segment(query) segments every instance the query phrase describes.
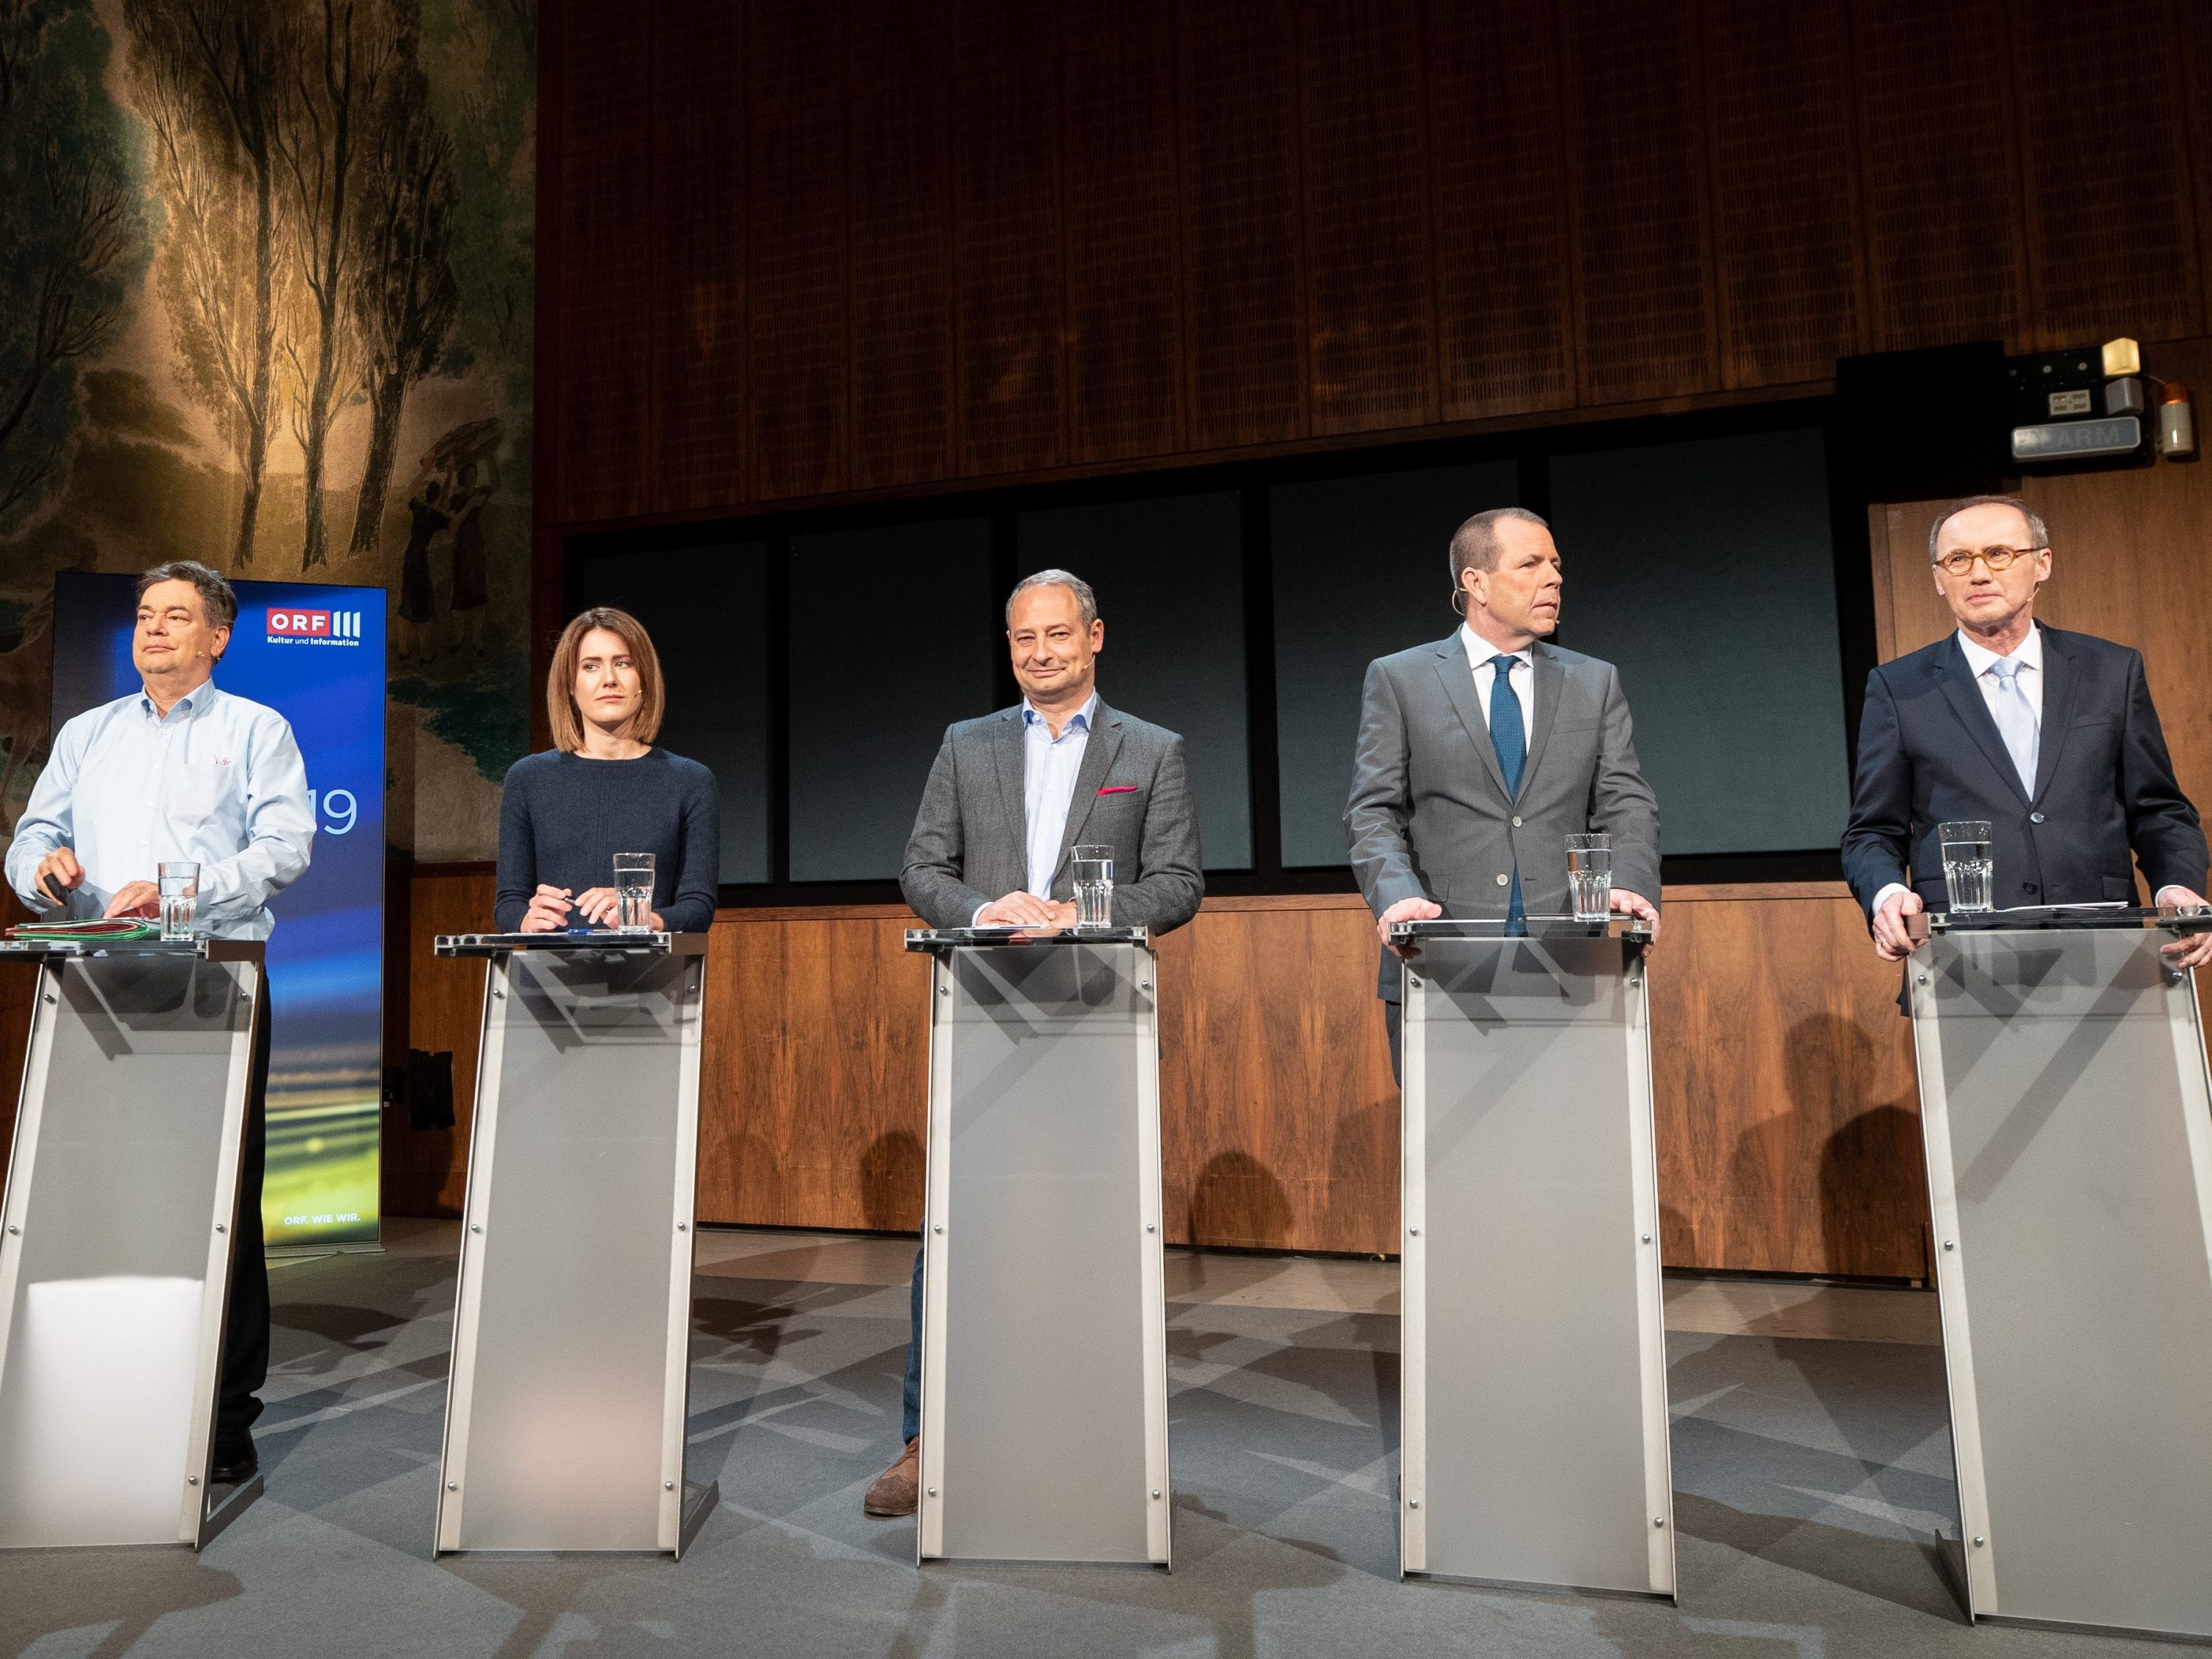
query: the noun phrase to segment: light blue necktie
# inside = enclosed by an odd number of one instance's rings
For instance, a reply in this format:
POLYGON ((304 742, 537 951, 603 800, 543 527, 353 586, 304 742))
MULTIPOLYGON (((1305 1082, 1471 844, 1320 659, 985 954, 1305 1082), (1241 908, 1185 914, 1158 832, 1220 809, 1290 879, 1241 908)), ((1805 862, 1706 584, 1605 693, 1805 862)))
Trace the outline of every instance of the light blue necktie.
MULTIPOLYGON (((1502 653, 1489 660, 1493 672, 1489 712, 1490 733, 1509 798, 1517 797, 1526 757, 1525 727, 1520 702, 1511 685, 1510 672, 1517 659, 1502 653)), ((1524 908, 1517 860, 1512 873, 1505 933, 1513 935, 1525 934, 1524 908)))
POLYGON ((2039 748, 2039 729, 2036 715, 2017 678, 2024 665, 2017 657, 2000 658, 1987 672, 1997 680, 1997 694, 1993 705, 1993 715, 2000 733, 2021 776, 2025 793, 2033 798, 2039 748))

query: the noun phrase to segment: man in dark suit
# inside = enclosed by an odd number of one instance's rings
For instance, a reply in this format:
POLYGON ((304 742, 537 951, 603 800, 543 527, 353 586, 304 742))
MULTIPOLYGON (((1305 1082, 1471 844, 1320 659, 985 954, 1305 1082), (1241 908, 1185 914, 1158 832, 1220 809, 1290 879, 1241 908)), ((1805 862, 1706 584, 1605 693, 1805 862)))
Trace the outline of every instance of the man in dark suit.
MULTIPOLYGON (((1354 778, 1345 817, 1353 867, 1386 945, 1392 923, 1441 917, 1519 919, 1568 909, 1565 836, 1598 830, 1613 836, 1613 909, 1657 923, 1660 861, 1658 806, 1636 763, 1628 707, 1613 665, 1544 643, 1558 625, 1562 584, 1559 555, 1545 520, 1521 508, 1481 513, 1461 526, 1449 546, 1453 586, 1463 626, 1445 640, 1376 659, 1366 673, 1354 778)), ((1395 1073, 1401 1066, 1402 969, 1387 953, 1378 975, 1395 1073)))
MULTIPOLYGON (((1905 919, 1946 898, 1937 826, 1954 820, 1985 820, 1992 826, 1993 902, 2001 907, 2133 901, 2136 861, 2158 904, 2199 904, 2208 863, 2207 839, 2175 776, 2136 650, 2092 636, 2049 629, 2033 621, 2034 596, 2051 572, 2052 553, 2042 520, 2014 497, 1978 495, 1956 503, 1930 532, 1931 574, 1960 626, 1944 640, 1873 670, 1863 707, 1850 818, 1842 842, 1846 878, 1865 910, 1879 955, 1899 961, 1912 950, 1905 919)), ((2179 967, 2212 961, 2212 935, 2199 935, 2164 947, 2179 967)))
MULTIPOLYGON (((1071 927, 1077 918, 1069 860, 1078 843, 1113 848, 1115 924, 1146 927, 1156 936, 1188 922, 1198 909, 1203 889, 1198 824, 1179 735, 1109 708, 1096 694, 1096 660, 1105 637, 1092 588, 1071 573, 1052 568, 1020 581, 1008 600, 1006 623, 1014 674, 1024 694, 1022 704, 949 727, 928 780, 902 868, 901 888, 910 906, 934 929, 1000 926, 1044 930, 1071 927)), ((908 1516, 917 1509, 922 1258, 918 1251, 912 1282, 903 1412, 904 1451, 871 1486, 864 1506, 871 1516, 908 1516)))

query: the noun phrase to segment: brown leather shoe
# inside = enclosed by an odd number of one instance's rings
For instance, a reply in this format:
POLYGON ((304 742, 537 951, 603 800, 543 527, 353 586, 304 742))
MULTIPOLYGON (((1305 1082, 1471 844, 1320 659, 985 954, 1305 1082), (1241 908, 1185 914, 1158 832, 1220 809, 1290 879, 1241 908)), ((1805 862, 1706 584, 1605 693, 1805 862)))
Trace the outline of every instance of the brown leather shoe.
POLYGON ((894 1517, 915 1515, 918 1506, 919 1487, 919 1437, 908 1440, 900 1457, 877 1478, 867 1491, 864 1504, 865 1512, 871 1516, 894 1517))

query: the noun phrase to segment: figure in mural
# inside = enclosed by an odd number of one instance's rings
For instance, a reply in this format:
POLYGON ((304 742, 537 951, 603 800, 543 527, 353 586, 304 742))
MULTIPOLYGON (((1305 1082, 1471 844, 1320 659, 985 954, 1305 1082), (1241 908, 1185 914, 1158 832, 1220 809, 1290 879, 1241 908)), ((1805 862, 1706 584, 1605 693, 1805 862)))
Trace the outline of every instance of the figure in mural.
POLYGON ((428 474, 427 465, 407 502, 412 525, 403 556, 395 653, 402 662, 428 659, 428 627, 435 614, 429 549, 433 539, 453 522, 447 507, 447 480, 428 474))

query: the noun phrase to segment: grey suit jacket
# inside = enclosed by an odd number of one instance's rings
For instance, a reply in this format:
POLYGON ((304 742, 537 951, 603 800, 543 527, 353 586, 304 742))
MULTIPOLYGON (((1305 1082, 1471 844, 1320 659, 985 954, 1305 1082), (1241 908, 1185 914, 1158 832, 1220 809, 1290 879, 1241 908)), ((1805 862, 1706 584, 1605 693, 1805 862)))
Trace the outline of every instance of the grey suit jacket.
MULTIPOLYGON (((1203 887, 1198 818, 1188 789, 1181 736, 1110 708, 1101 697, 1078 776, 1051 889, 1054 899, 1071 898, 1070 850, 1078 842, 1115 848, 1114 919, 1118 925, 1147 927, 1157 935, 1188 922, 1198 909, 1203 887)), ((900 885, 909 905, 934 929, 966 928, 978 907, 1027 884, 1024 739, 1021 706, 950 726, 932 769, 904 857, 900 885)))
MULTIPOLYGON (((1518 796, 1509 799, 1461 637, 1376 659, 1366 672, 1353 781, 1346 816, 1352 864, 1375 915, 1405 898, 1429 897, 1455 918, 1504 917, 1517 858, 1527 914, 1559 914, 1568 908, 1565 836, 1595 830, 1613 836, 1615 884, 1660 902, 1658 804, 1637 766, 1628 708, 1613 665, 1539 642, 1533 648, 1535 710, 1518 796)), ((1398 959, 1382 955, 1377 992, 1396 1001, 1401 983, 1398 959)))

